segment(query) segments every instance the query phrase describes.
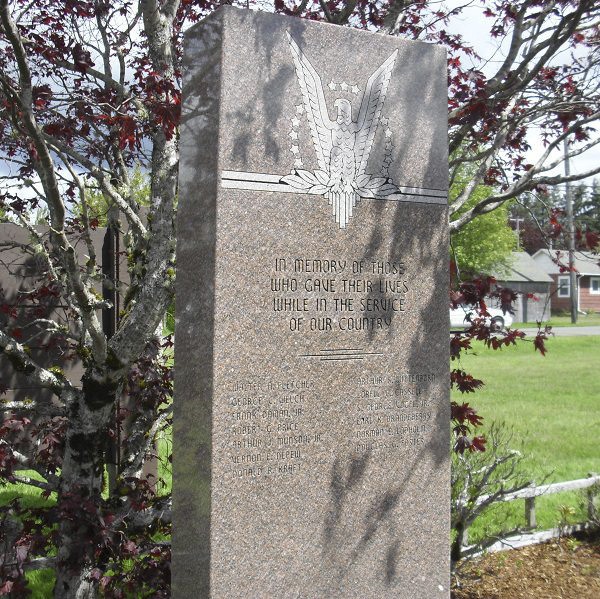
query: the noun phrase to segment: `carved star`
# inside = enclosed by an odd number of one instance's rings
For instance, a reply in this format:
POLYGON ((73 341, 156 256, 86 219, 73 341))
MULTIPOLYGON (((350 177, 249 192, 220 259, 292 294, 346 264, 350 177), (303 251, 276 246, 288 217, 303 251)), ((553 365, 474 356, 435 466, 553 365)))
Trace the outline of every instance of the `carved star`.
POLYGON ((299 152, 299 147, 296 145, 292 145, 290 149, 290 151, 294 154, 298 154, 299 152))
POLYGON ((345 82, 342 82, 340 85, 341 90, 343 91, 347 91, 349 89, 349 85, 345 82))
POLYGON ((295 128, 299 127, 300 121, 297 117, 293 117, 291 120, 292 126, 295 128))
POLYGON ((332 91, 336 89, 337 85, 332 79, 328 85, 328 86, 332 91))
POLYGON ((303 163, 301 158, 299 158, 294 160, 294 166, 295 168, 299 168, 303 166, 303 163))
POLYGON ((298 114, 302 114, 304 112, 304 108, 302 104, 298 104, 300 105, 296 105, 296 113, 298 114))
POLYGON ((390 130, 389 127, 385 130, 385 136, 386 138, 390 138, 392 137, 392 133, 391 128, 390 130))
POLYGON ((353 85, 352 88, 351 87, 353 93, 358 94, 360 91, 359 87, 357 85, 353 85))
POLYGON ((298 139, 298 134, 295 130, 291 130, 293 131, 290 131, 289 136, 290 136, 292 140, 294 140, 298 139))

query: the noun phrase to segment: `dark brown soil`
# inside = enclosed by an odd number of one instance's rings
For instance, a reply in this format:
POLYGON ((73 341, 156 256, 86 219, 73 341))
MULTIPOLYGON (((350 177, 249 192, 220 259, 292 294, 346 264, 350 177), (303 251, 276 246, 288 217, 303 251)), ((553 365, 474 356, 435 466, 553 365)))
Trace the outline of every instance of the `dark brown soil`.
POLYGON ((538 545, 486 555, 463 564, 454 578, 452 595, 454 599, 600 599, 600 538, 595 538, 565 538, 538 545))

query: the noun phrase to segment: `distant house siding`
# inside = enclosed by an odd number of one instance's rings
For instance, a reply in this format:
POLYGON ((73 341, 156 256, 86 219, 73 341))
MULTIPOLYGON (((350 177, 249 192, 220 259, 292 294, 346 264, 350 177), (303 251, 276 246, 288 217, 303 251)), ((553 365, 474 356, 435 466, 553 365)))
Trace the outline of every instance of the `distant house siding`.
MULTIPOLYGON (((600 312, 600 293, 594 293, 595 289, 600 289, 600 276, 594 276, 584 275, 579 278, 579 308, 585 311, 592 310, 600 312)), ((553 282, 551 287, 552 299, 552 313, 570 311, 570 296, 561 296, 558 282, 569 274, 561 275, 556 275, 552 274, 553 282)))
POLYGON ((580 307, 584 310, 593 310, 600 313, 600 276, 584 276, 580 283, 580 307))
POLYGON ((549 283, 523 283, 524 287, 529 286, 529 290, 523 289, 524 293, 531 293, 534 297, 528 297, 523 294, 521 310, 522 308, 521 322, 535 322, 539 321, 544 322, 549 320, 551 311, 550 304, 549 283))
POLYGON ((552 309, 552 313, 562 312, 570 310, 570 296, 563 297, 559 295, 559 287, 558 280, 560 275, 551 274, 553 281, 551 285, 552 309))

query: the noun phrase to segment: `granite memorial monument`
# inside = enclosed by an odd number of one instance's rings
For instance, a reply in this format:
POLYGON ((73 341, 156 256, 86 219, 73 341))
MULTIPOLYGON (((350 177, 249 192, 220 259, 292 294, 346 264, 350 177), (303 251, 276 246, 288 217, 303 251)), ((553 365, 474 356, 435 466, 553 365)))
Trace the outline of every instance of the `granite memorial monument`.
POLYGON ((319 23, 226 7, 186 33, 178 222, 175 379, 173 593, 174 598, 449 598, 449 386, 446 55, 440 47, 319 23))

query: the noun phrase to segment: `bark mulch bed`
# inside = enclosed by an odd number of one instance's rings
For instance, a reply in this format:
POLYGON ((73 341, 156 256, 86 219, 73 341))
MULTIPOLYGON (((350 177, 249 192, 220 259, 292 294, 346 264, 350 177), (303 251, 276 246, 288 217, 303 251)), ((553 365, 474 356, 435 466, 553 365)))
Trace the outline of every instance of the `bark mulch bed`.
POLYGON ((452 599, 600 599, 600 535, 594 537, 566 538, 558 539, 542 544, 490 554, 464 563, 453 580, 452 599))

